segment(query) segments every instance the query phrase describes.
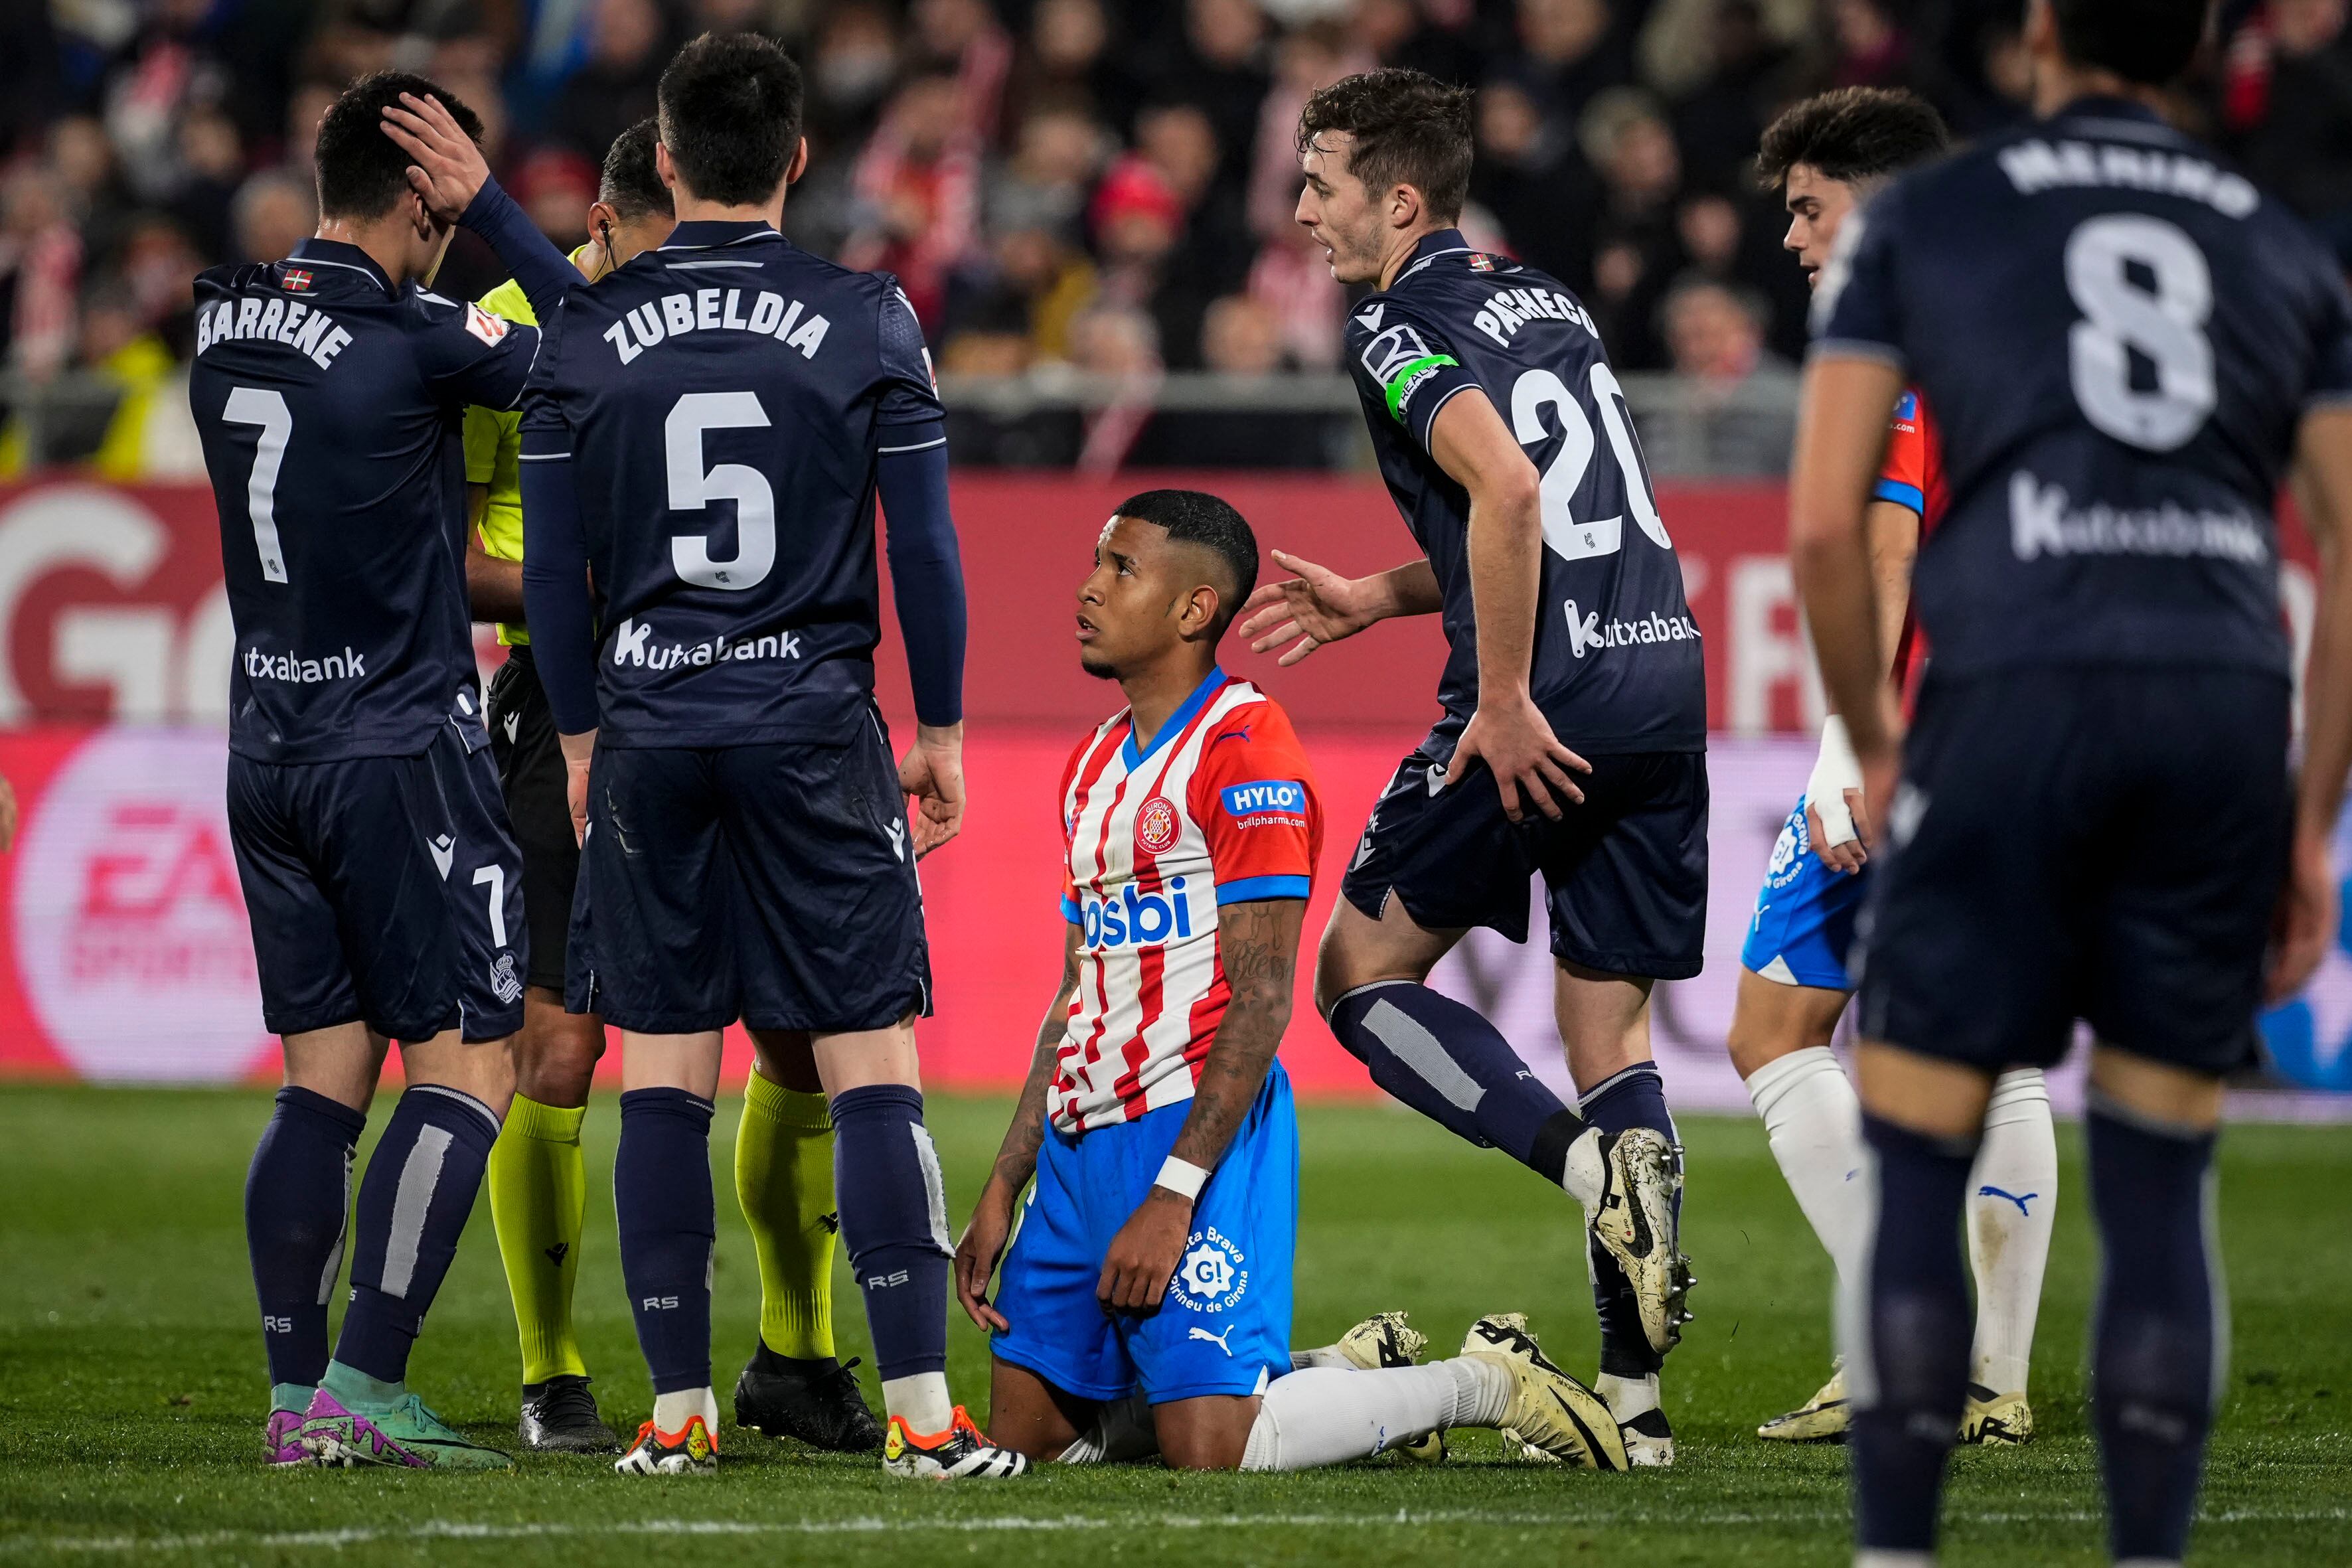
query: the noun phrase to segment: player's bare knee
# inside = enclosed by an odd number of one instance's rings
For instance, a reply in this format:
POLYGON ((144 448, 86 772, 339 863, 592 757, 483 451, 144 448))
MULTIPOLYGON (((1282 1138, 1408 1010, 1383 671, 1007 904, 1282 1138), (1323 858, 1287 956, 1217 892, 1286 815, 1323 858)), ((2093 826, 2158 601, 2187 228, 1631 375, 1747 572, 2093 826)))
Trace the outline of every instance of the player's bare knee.
POLYGON ((1153 1416, 1160 1454, 1168 1468, 1182 1470, 1236 1470, 1241 1468, 1260 1405, 1258 1397, 1208 1396, 1153 1405, 1153 1416))
POLYGON ((525 1026, 512 1040, 515 1091, 541 1104, 569 1109, 586 1105, 596 1068, 605 1050, 605 1033, 600 1018, 567 1013, 552 994, 534 987, 528 994, 525 1026))
POLYGON ((1727 1047, 1732 1063, 1743 1080, 1773 1062, 1801 1049, 1830 1046, 1846 999, 1843 994, 1813 987, 1787 985, 1742 969, 1727 1047))

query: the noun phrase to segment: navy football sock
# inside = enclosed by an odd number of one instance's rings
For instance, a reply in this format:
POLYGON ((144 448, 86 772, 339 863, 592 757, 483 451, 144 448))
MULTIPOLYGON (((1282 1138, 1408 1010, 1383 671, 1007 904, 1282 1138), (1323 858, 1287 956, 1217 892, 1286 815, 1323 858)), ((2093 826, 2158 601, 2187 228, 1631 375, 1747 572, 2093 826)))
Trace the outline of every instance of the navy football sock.
MULTIPOLYGON (((1587 1238, 1601 1333, 1600 1373, 1606 1376, 1642 1378, 1659 1371, 1664 1358, 1652 1349, 1643 1327, 1637 1297, 1619 1265, 1597 1241, 1587 1238)), ((1672 1142, 1678 1141, 1664 1096, 1662 1077, 1654 1062, 1643 1062, 1619 1071, 1581 1097, 1579 1109, 1585 1121, 1611 1135, 1635 1127, 1655 1130, 1672 1142)))
POLYGON ((1863 1127, 1876 1189, 1874 1226, 1859 1309, 1842 1314, 1851 1329, 1846 1371, 1853 1401, 1852 1458, 1858 1548, 1924 1553, 1934 1549, 1943 1476, 1964 1405, 1972 1323, 1959 1229, 1975 1142, 1927 1137, 1864 1113, 1863 1127))
POLYGON ((679 1088, 651 1088, 625 1092, 621 1098, 621 1130, 614 1172, 615 1207, 623 1274, 641 1346, 656 1395, 710 1386, 710 1286, 715 1232, 715 1208, 709 1148, 713 1102, 679 1088))
POLYGON ((1507 1039, 1477 1011, 1416 983, 1400 980, 1362 986, 1341 996, 1329 1012, 1329 1025, 1339 1042, 1369 1068, 1374 1081, 1383 1089, 1476 1145, 1499 1147, 1556 1184, 1563 1184, 1569 1147, 1585 1131, 1585 1123, 1530 1072, 1507 1039))
POLYGON ((404 1383, 409 1355, 471 1213, 500 1120, 480 1100, 448 1086, 419 1083, 404 1090, 373 1155, 359 1191, 350 1300, 336 1345, 335 1361, 385 1384, 404 1383))
POLYGON ((245 1212, 251 1267, 262 1314, 269 1378, 289 1403, 321 1379, 329 1361, 328 1304, 340 1270, 351 1198, 350 1175, 356 1142, 366 1123, 364 1114, 307 1089, 289 1085, 277 1092, 275 1110, 255 1150, 245 1194, 245 1212))
POLYGON ((2085 1125, 2094 1208, 2104 1243, 2104 1271, 2095 1321, 2092 1401, 2109 1498, 2114 1559, 2179 1562, 2186 1551, 2225 1339, 2217 1256, 2210 1249, 2205 1220, 2215 1134, 2153 1124, 2093 1092, 2085 1125))
POLYGON ((841 1237, 863 1294, 879 1375, 886 1381, 944 1370, 951 1241, 947 1230, 944 1190, 936 1153, 922 1120, 923 1096, 910 1086, 882 1084, 851 1089, 832 1100, 841 1237))

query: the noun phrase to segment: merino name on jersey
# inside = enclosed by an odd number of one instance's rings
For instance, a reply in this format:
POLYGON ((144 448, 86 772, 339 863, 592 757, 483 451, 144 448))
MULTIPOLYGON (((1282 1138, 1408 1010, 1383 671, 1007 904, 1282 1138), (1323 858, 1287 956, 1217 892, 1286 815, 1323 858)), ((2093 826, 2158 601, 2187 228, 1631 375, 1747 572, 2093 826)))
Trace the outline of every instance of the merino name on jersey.
POLYGON ((1061 784, 1067 865, 1061 912, 1080 932, 1079 983, 1067 1016, 1047 1101, 1056 1129, 1070 1134, 1114 1125, 1190 1098, 1231 997, 1219 947, 1218 910, 1232 902, 1308 897, 1321 838, 1321 811, 1312 773, 1284 710, 1253 686, 1215 671, 1146 742, 1137 740, 1126 711, 1100 725, 1073 753, 1061 784))

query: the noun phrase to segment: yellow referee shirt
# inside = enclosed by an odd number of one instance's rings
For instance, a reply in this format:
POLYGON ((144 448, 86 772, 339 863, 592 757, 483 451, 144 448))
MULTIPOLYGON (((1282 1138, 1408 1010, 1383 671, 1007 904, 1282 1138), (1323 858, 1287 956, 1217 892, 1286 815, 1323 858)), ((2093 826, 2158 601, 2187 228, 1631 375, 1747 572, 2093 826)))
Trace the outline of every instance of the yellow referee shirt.
MULTIPOLYGON (((485 552, 497 559, 520 563, 523 558, 524 541, 519 476, 520 409, 502 410, 470 405, 464 415, 463 437, 467 482, 489 487, 486 504, 478 530, 485 552)), ((510 280, 485 293, 477 302, 484 311, 516 322, 536 325, 536 318, 520 284, 510 280)), ((501 623, 498 626, 499 641, 504 645, 528 644, 530 635, 522 626, 501 623)), ((570 255, 576 269, 591 247, 583 245, 570 255)))

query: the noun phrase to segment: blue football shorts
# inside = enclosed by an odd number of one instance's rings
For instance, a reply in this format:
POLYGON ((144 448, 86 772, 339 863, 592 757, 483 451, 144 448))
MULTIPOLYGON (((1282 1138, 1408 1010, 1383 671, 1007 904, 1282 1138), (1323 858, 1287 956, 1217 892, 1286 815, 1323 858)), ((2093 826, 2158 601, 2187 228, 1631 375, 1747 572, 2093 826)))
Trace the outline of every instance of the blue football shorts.
POLYGON ((1741 954, 1742 967, 1767 979, 1788 984, 1850 992, 1849 960, 1857 918, 1869 887, 1870 868, 1850 875, 1832 870, 1817 858, 1811 844, 1805 798, 1801 797, 1777 837, 1741 954))
POLYGON ((1160 1108, 1133 1121, 1072 1137, 1050 1129, 1040 1150, 1035 1179, 1004 1259, 995 1306, 1012 1326, 993 1339, 992 1353, 1077 1396, 1108 1402, 1141 1391, 1153 1405, 1210 1395, 1251 1395, 1288 1372, 1298 1184, 1297 1139, 1291 1089, 1278 1061, 1195 1205, 1192 1226, 1161 1307, 1150 1315, 1114 1313, 1096 1293, 1108 1245, 1150 1190, 1184 1123, 1190 1101, 1160 1108))

